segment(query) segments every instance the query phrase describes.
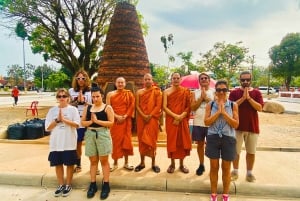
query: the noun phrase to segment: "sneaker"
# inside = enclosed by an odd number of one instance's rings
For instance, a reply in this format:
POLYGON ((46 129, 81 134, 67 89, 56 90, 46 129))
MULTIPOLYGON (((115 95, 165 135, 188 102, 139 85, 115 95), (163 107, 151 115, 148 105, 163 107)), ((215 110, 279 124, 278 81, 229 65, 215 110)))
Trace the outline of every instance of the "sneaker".
POLYGON ((204 164, 203 166, 201 163, 196 171, 196 175, 201 176, 205 170, 204 164))
POLYGON ((60 196, 63 192, 65 188, 64 185, 59 185, 54 193, 55 198, 56 197, 60 196))
POLYGON ((246 176, 246 180, 249 182, 254 182, 256 179, 254 175, 250 174, 246 176))
POLYGON ((107 198, 109 196, 110 190, 109 182, 103 182, 102 185, 102 190, 100 195, 100 199, 103 200, 107 198))
POLYGON ((238 179, 238 173, 234 171, 232 171, 231 174, 231 181, 234 181, 238 179))
POLYGON ((63 191, 62 196, 65 197, 69 195, 72 190, 72 189, 71 185, 66 185, 64 190, 63 191))
POLYGON ((98 186, 91 183, 87 192, 87 198, 93 198, 98 189, 97 187, 98 186))
POLYGON ((210 201, 217 201, 217 194, 211 194, 210 199, 210 201))
POLYGON ((227 194, 225 195, 224 193, 222 196, 222 201, 229 201, 229 195, 227 194))

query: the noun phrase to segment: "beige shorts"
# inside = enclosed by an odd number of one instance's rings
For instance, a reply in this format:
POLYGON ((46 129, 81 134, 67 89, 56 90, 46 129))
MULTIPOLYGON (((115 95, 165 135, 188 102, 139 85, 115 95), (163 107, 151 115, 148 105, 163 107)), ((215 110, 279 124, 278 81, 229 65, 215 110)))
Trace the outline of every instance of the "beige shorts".
POLYGON ((242 149, 243 141, 245 144, 245 148, 247 153, 251 154, 255 154, 256 150, 257 142, 259 134, 250 132, 242 131, 238 131, 237 129, 236 134, 236 150, 237 154, 240 154, 242 149))

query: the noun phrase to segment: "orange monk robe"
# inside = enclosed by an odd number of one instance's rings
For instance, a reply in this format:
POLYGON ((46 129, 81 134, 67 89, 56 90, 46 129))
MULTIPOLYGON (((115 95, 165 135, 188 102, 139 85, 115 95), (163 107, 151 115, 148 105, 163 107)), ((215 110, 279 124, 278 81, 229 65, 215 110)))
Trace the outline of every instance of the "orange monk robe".
POLYGON ((141 154, 150 157, 154 157, 156 153, 158 133, 159 133, 159 119, 161 115, 162 111, 162 92, 158 87, 154 86, 150 89, 145 90, 138 95, 139 103, 138 105, 141 111, 146 115, 152 115, 152 118, 147 122, 145 122, 141 114, 137 113, 137 132, 139 144, 139 150, 141 154))
POLYGON ((185 156, 190 155, 191 145, 191 138, 189 130, 189 126, 190 102, 190 91, 184 87, 180 87, 175 91, 167 96, 167 107, 174 113, 179 115, 183 113, 183 112, 187 112, 188 115, 177 125, 173 125, 174 118, 166 113, 166 124, 167 142, 167 146, 168 158, 177 159, 183 159, 185 156))
POLYGON ((122 123, 117 123, 116 120, 110 130, 111 132, 112 141, 113 145, 112 157, 115 161, 116 160, 123 157, 125 155, 133 155, 133 147, 131 138, 132 136, 132 131, 131 133, 132 125, 132 118, 134 117, 135 99, 133 93, 129 90, 123 89, 125 90, 119 91, 112 95, 110 99, 110 103, 115 113, 119 115, 127 115, 127 116, 126 120, 122 123))

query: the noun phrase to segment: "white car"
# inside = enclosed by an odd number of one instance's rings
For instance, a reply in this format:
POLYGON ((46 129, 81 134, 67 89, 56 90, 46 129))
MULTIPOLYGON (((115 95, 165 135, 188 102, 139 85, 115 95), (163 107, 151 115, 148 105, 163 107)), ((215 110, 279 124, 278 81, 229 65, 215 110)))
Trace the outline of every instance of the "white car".
MULTIPOLYGON (((258 88, 261 93, 264 94, 268 94, 268 87, 266 86, 261 86, 258 88)), ((273 87, 269 87, 269 94, 273 94, 277 92, 276 91, 273 87)))

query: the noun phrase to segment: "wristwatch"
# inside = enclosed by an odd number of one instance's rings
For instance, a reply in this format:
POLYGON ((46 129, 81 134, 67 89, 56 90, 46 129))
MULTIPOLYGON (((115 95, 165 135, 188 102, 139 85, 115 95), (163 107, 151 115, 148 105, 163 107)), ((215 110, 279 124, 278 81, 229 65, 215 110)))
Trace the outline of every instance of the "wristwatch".
POLYGON ((60 123, 62 121, 59 121, 56 117, 55 120, 56 123, 60 123))

